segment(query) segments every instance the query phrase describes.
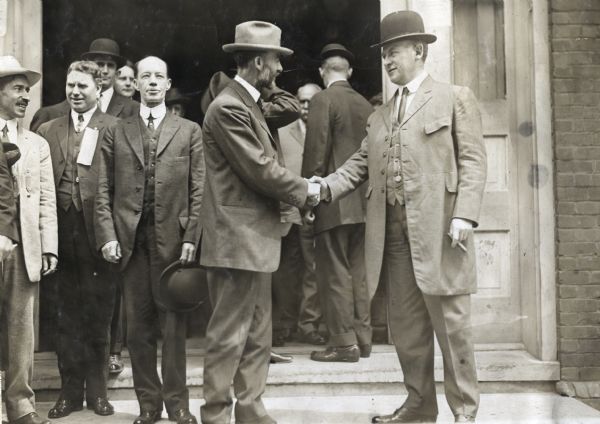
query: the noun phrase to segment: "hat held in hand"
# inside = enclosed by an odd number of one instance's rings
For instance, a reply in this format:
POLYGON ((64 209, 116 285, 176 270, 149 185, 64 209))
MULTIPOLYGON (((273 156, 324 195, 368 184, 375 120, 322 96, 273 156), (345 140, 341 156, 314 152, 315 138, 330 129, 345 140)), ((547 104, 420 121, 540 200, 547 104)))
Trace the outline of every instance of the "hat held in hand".
POLYGON ((205 269, 201 267, 196 263, 189 265, 183 265, 180 261, 176 261, 167 267, 161 274, 159 286, 159 303, 168 310, 174 312, 188 312, 197 308, 208 299, 208 287, 205 269))

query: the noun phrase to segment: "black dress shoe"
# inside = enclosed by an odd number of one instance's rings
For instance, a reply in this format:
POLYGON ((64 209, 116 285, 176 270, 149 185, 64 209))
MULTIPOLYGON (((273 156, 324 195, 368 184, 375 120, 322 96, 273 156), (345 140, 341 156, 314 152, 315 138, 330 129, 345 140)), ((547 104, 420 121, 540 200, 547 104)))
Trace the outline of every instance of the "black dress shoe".
MULTIPOLYGON (((21 417, 16 420, 10 421, 10 424, 51 424, 51 422, 50 421, 40 417, 36 412, 33 412, 21 417)), ((2 421, 3 424, 6 422, 2 421)))
POLYGON ((393 413, 389 415, 376 416, 372 418, 372 423, 436 423, 437 415, 428 415, 422 414, 416 411, 407 408, 401 407, 393 413))
POLYGON ((93 409, 95 414, 103 416, 114 415, 114 409, 113 405, 109 402, 107 398, 98 397, 93 400, 89 400, 85 403, 87 403, 87 409, 93 409))
POLYGON ((270 362, 271 364, 284 363, 288 363, 292 362, 293 358, 292 356, 279 354, 272 351, 271 350, 270 357, 270 362))
POLYGON ((284 329, 280 330, 277 330, 273 332, 272 341, 272 346, 277 347, 281 347, 285 345, 285 343, 291 340, 291 333, 289 329, 284 329))
POLYGON ((122 372, 124 368, 124 364, 121 358, 120 354, 111 354, 109 357, 109 361, 108 366, 109 374, 113 375, 117 375, 121 373, 122 372))
POLYGON ((329 347, 324 351, 313 351, 311 354, 311 359, 315 361, 326 362, 359 362, 360 351, 357 345, 355 344, 350 346, 338 347, 329 347))
POLYGON ((363 358, 369 358, 371 354, 372 348, 372 344, 368 343, 370 344, 361 344, 359 345, 360 353, 360 357, 363 358))
POLYGON ((83 402, 77 402, 66 399, 59 399, 55 404, 52 409, 49 410, 48 414, 48 418, 55 419, 65 417, 76 411, 81 411, 83 408, 83 402))
POLYGON ((327 343, 326 342, 325 338, 316 331, 311 331, 300 336, 299 341, 305 343, 316 345, 324 345, 327 343))
POLYGON ((141 411, 139 416, 134 420, 133 424, 152 424, 157 421, 161 420, 161 411, 141 411))
POLYGON ((180 409, 169 415, 169 420, 177 422, 177 424, 197 424, 197 420, 191 413, 188 409, 180 409))

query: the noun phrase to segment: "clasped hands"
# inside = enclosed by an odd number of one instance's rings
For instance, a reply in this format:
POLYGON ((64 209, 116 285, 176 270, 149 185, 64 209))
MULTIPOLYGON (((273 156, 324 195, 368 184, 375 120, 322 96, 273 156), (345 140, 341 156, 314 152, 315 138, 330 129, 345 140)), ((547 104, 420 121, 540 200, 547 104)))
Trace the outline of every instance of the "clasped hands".
POLYGON ((324 179, 324 178, 317 176, 312 176, 310 179, 306 179, 308 186, 308 196, 306 204, 311 208, 316 206, 322 201, 328 201, 329 195, 329 188, 324 179))
MULTIPOLYGON (((104 259, 108 262, 114 263, 118 263, 122 257, 121 247, 119 242, 115 240, 106 243, 102 246, 101 251, 104 259)), ((184 265, 187 265, 193 262, 195 258, 195 247, 194 243, 184 242, 182 245, 181 257, 180 255, 179 261, 184 265)))

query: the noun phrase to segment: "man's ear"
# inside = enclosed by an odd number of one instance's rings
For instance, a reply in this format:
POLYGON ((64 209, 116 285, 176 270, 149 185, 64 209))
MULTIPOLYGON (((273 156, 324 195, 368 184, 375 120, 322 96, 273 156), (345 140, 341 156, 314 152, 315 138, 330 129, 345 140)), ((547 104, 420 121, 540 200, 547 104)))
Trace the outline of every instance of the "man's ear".
POLYGON ((323 68, 321 67, 319 67, 319 73, 322 80, 324 75, 325 72, 323 68))
POLYGON ((172 80, 169 78, 168 77, 167 82, 166 91, 170 90, 172 84, 172 80))
POLYGON ((424 49, 423 44, 419 43, 418 43, 413 47, 415 48, 416 56, 417 59, 422 59, 424 49))
POLYGON ((257 55, 254 59, 254 64, 257 70, 262 70, 264 66, 264 60, 262 56, 261 55, 257 55))
POLYGON ((138 81, 137 77, 135 79, 134 77, 133 83, 133 87, 134 85, 135 90, 139 92, 139 88, 138 81))
POLYGON ((353 71, 353 68, 350 67, 348 70, 348 79, 350 79, 352 75, 353 71))

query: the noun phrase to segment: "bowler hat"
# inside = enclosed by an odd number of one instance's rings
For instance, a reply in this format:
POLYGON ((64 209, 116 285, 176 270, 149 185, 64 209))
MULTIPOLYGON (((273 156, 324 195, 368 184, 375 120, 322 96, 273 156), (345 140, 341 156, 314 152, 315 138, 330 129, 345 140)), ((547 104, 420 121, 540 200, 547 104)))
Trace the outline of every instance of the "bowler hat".
POLYGON ((391 13, 385 16, 381 22, 380 27, 380 35, 381 33, 380 43, 370 46, 373 47, 380 47, 390 42, 408 39, 420 40, 428 44, 436 41, 437 37, 433 34, 425 33, 422 17, 416 12, 407 10, 405 11, 399 11, 391 13))
POLYGON ((353 62, 355 58, 352 52, 349 51, 346 47, 341 44, 335 43, 331 43, 324 46, 320 53, 320 57, 322 61, 330 57, 335 56, 339 56, 347 59, 349 63, 353 62))
POLYGON ((186 104, 190 101, 189 97, 184 94, 176 87, 172 87, 169 91, 168 89, 165 99, 165 102, 167 106, 174 104, 186 104))
POLYGON ((159 289, 159 299, 158 303, 167 308, 167 310, 175 312, 188 312, 195 309, 205 302, 208 297, 208 288, 205 269, 196 264, 188 265, 183 265, 180 261, 176 261, 163 270, 160 278, 159 289))
POLYGON ((2 147, 4 152, 5 158, 9 168, 17 162, 21 156, 20 150, 19 150, 18 146, 12 143, 8 143, 2 142, 2 147))
POLYGON ((11 76, 22 75, 26 77, 28 81, 31 87, 41 79, 41 74, 37 72, 24 68, 15 57, 6 55, 8 56, 0 56, 0 78, 11 76))
POLYGON ((126 59, 120 55, 120 50, 119 46, 117 42, 111 39, 105 38, 100 38, 92 41, 89 48, 89 51, 82 54, 81 58, 85 60, 92 60, 92 58, 98 55, 104 55, 112 57, 115 61, 118 69, 119 68, 126 64, 126 59))
POLYGON ((234 43, 226 44, 222 46, 223 51, 229 53, 241 51, 274 51, 286 56, 293 54, 292 50, 281 46, 281 29, 275 25, 267 22, 259 21, 249 21, 241 23, 236 26, 234 43))

